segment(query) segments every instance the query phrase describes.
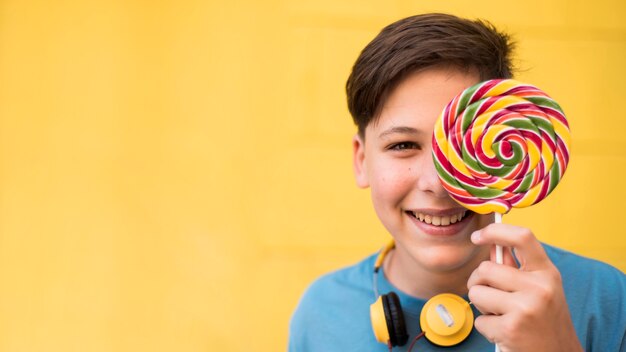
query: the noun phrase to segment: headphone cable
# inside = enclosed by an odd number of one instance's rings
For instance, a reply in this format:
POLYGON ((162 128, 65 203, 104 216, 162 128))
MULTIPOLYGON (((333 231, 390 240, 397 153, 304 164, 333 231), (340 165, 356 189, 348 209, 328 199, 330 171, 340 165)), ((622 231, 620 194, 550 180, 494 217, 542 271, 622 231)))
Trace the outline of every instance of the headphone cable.
POLYGON ((425 332, 423 331, 415 337, 412 342, 407 351, 407 352, 411 352, 411 351, 415 344, 421 337, 425 336, 425 332))

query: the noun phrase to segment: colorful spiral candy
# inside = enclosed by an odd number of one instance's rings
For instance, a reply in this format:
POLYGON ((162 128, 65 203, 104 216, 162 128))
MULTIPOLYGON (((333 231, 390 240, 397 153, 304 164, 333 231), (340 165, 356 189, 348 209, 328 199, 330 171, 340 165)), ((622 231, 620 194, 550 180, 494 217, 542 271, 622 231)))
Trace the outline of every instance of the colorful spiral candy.
POLYGON ((533 86, 508 79, 484 81, 463 91, 446 106, 436 123, 432 140, 434 161, 440 180, 453 199, 470 210, 483 214, 494 212, 505 214, 513 207, 520 208, 532 205, 544 199, 556 186, 563 176, 569 160, 570 138, 569 126, 560 106, 545 93, 533 86))

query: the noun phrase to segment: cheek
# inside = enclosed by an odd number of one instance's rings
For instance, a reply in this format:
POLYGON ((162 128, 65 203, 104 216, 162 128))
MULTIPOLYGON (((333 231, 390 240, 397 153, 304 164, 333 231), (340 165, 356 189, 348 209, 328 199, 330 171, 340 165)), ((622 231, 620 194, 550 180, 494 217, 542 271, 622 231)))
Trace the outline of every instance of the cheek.
POLYGON ((479 228, 483 228, 492 223, 495 221, 495 217, 493 213, 489 214, 484 214, 486 215, 477 214, 475 215, 478 215, 478 221, 477 223, 479 228))
POLYGON ((377 172, 370 177, 370 184, 372 195, 376 200, 383 200, 396 202, 401 200, 405 196, 410 193, 413 188, 414 182, 414 167, 400 167, 397 165, 381 165, 381 167, 377 168, 377 172))

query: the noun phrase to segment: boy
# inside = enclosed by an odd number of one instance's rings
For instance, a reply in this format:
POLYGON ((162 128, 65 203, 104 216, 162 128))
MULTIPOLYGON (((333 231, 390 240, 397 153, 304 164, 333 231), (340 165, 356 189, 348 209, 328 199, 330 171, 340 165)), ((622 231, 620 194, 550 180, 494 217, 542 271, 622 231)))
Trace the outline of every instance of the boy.
MULTIPOLYGON (((432 159, 431 140, 435 121, 446 103, 464 89, 487 79, 512 77, 509 38, 488 24, 441 14, 428 14, 406 18, 388 26, 362 51, 347 82, 348 107, 359 130, 353 141, 353 160, 357 186, 370 189, 375 212, 396 243, 385 256, 372 255, 354 266, 326 275, 315 282, 303 296, 291 322, 289 350, 293 352, 322 351, 408 351, 409 343, 426 328, 420 323, 420 312, 430 298, 442 293, 452 293, 471 303, 474 316, 469 322, 469 335, 457 341, 446 351, 493 351, 495 342, 502 351, 624 351, 626 322, 626 278, 619 270, 538 242, 531 230, 506 224, 494 224, 494 214, 482 215, 464 209, 452 200, 439 181, 432 159), (390 296, 384 299, 384 329, 375 336, 370 319, 370 305, 382 294, 391 291, 397 294, 399 302, 390 296), (515 249, 515 261, 511 251, 506 251, 504 266, 491 262, 492 249, 496 244, 515 249), (399 316, 405 320, 402 324, 395 321, 399 316)), ((437 343, 423 338, 416 341, 415 351, 443 350, 437 343)), ((447 312, 443 304, 436 312, 445 320, 447 312)))

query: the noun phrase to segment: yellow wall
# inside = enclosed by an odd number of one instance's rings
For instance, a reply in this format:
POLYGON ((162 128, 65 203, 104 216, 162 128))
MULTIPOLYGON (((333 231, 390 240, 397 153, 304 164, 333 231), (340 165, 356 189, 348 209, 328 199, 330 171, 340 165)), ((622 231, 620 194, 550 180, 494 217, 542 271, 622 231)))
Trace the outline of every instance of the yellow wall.
POLYGON ((370 205, 368 192, 358 190, 352 181, 350 139, 354 130, 345 105, 343 85, 358 52, 385 25, 404 16, 426 11, 443 11, 471 17, 484 17, 517 36, 520 78, 547 90, 565 109, 573 128, 573 159, 565 179, 552 196, 535 208, 513 211, 504 221, 531 227, 542 240, 612 263, 626 271, 626 228, 621 207, 626 194, 622 176, 626 173, 626 121, 621 103, 626 95, 626 45, 625 4, 622 0, 586 1, 531 0, 523 2, 481 1, 366 1, 362 0, 224 1, 185 0, 157 1, 100 1, 0 0, 0 351, 284 351, 289 317, 306 285, 319 274, 355 261, 378 248, 387 238, 370 205))

